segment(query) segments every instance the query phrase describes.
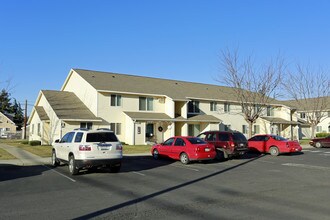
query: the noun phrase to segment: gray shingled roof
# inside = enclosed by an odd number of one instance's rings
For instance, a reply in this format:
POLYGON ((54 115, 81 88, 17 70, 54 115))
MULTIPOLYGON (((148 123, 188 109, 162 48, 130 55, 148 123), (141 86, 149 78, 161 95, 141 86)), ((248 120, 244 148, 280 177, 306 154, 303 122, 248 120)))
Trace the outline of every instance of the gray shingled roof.
POLYGON ((35 106, 35 109, 41 121, 42 120, 48 120, 50 119, 47 114, 45 110, 42 106, 35 106))
POLYGON ((77 73, 97 90, 130 93, 138 94, 139 93, 144 94, 161 95, 161 96, 165 95, 175 100, 184 100, 196 98, 198 99, 217 100, 237 101, 237 98, 234 92, 233 88, 215 85, 172 80, 138 76, 105 72, 77 69, 73 69, 77 73))
POLYGON ((103 120, 99 118, 94 115, 75 94, 71 92, 61 91, 41 90, 43 91, 41 91, 59 119, 70 121, 71 120, 76 121, 74 120, 97 121, 101 121, 103 120))
POLYGON ((143 112, 123 112, 127 115, 134 120, 141 120, 146 121, 144 120, 157 121, 183 121, 188 122, 186 121, 193 122, 212 122, 217 123, 221 122, 221 120, 211 115, 198 115, 187 118, 189 119, 184 118, 181 116, 176 118, 172 118, 167 115, 168 114, 163 113, 143 112))

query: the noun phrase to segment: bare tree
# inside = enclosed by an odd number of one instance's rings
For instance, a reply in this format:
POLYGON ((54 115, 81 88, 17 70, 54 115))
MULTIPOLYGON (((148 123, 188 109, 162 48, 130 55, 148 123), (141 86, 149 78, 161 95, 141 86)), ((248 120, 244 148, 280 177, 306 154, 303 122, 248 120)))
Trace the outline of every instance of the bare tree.
POLYGON ((232 52, 228 50, 222 51, 221 63, 223 75, 220 75, 218 81, 232 88, 236 95, 237 99, 242 109, 241 113, 246 121, 249 125, 249 137, 252 137, 252 126, 265 110, 271 101, 278 96, 276 90, 281 81, 284 68, 284 61, 278 57, 275 61, 271 60, 271 61, 257 68, 250 57, 245 58, 247 59, 240 59, 237 50, 232 52))
POLYGON ((330 108, 330 84, 329 73, 325 73, 322 69, 315 71, 308 66, 297 65, 296 71, 294 73, 293 71, 288 73, 288 79, 283 84, 288 94, 290 99, 293 99, 292 104, 300 111, 305 113, 306 117, 306 122, 311 128, 311 138, 315 137, 315 133, 316 127, 320 122, 328 116, 328 112, 330 108))

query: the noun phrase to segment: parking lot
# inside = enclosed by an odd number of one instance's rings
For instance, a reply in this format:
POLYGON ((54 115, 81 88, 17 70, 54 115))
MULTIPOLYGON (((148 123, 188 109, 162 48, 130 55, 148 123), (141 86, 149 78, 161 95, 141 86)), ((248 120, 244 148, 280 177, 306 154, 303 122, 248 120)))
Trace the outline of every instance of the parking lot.
POLYGON ((177 161, 166 159, 155 160, 150 156, 143 156, 125 157, 121 172, 114 174, 104 170, 98 170, 94 172, 85 172, 73 177, 69 175, 67 166, 61 166, 54 169, 50 165, 20 166, 0 164, 0 206, 1 210, 0 219, 91 219, 199 219, 329 219, 330 191, 330 149, 324 149, 309 149, 297 154, 274 157, 269 155, 248 154, 243 159, 235 159, 223 162, 197 162, 188 165, 184 165, 177 161))

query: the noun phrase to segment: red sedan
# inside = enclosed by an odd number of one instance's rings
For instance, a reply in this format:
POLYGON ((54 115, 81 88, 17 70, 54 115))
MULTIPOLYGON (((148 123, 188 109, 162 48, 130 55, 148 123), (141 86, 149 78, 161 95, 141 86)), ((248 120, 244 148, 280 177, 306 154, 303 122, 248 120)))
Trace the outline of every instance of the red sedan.
POLYGON ((274 156, 276 156, 282 153, 300 152, 303 149, 297 141, 291 141, 280 136, 276 135, 269 135, 265 134, 267 135, 257 135, 253 137, 248 140, 248 146, 250 150, 258 151, 262 153, 269 153, 274 156))
POLYGON ((207 160, 211 160, 215 158, 216 154, 215 147, 211 144, 209 144, 201 139, 200 138, 187 136, 187 137, 180 136, 176 136, 170 138, 161 144, 154 145, 151 150, 151 152, 154 158, 157 159, 161 156, 165 156, 173 159, 180 160, 183 164, 187 164, 191 161, 207 160))

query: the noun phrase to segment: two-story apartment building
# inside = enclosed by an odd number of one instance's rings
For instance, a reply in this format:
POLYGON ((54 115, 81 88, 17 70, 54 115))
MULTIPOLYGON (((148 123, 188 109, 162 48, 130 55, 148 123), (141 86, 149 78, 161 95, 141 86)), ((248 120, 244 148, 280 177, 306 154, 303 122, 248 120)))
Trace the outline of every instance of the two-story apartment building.
MULTIPOLYGON (((95 129, 106 128, 113 130, 122 142, 129 144, 145 144, 149 142, 161 142, 174 135, 196 135, 203 131, 210 130, 237 130, 247 134, 248 125, 241 114, 242 110, 232 88, 214 85, 138 76, 105 72, 76 69, 71 69, 60 91, 41 90, 39 94, 29 119, 30 129, 29 140, 41 140, 43 144, 48 144, 59 138, 65 133, 73 129, 82 127, 95 129)), ((295 111, 273 99, 262 116, 254 126, 254 133, 276 133, 284 136, 296 138, 298 133, 298 125, 295 111)))

